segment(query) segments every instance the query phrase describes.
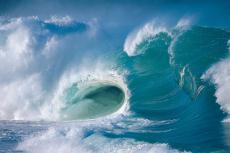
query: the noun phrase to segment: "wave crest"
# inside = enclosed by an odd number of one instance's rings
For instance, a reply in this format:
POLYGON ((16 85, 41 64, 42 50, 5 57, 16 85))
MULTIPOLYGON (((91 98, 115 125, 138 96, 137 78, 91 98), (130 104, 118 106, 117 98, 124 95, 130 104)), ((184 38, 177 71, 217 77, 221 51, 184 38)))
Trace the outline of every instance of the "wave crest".
POLYGON ((142 52, 137 50, 138 45, 139 45, 145 40, 149 38, 154 37, 159 34, 162 33, 166 33, 170 35, 170 34, 166 27, 162 26, 163 25, 158 25, 154 22, 151 22, 147 23, 142 27, 141 28, 134 31, 130 33, 127 37, 125 41, 124 47, 124 51, 130 56, 134 56, 142 53, 142 52))
MULTIPOLYGON (((230 66, 229 68, 230 62, 230 57, 227 58, 217 63, 212 66, 203 74, 201 78, 206 80, 209 79, 213 82, 216 87, 217 88, 215 93, 216 99, 217 97, 217 102, 225 112, 230 113, 230 102, 229 104, 230 98, 229 94, 230 92, 230 84, 229 86, 230 78, 230 66)), ((228 44, 230 47, 230 41, 229 39, 228 44)), ((230 51, 230 48, 229 49, 230 51)))
POLYGON ((105 116, 110 115, 121 114, 127 112, 128 108, 128 101, 130 94, 127 86, 125 83, 123 75, 118 73, 116 70, 106 70, 104 67, 98 66, 95 70, 89 69, 89 67, 87 71, 78 71, 80 72, 72 71, 68 72, 62 76, 56 91, 54 97, 51 102, 52 104, 48 107, 54 108, 54 113, 50 116, 54 116, 53 118, 68 120, 83 119, 91 119, 105 116))

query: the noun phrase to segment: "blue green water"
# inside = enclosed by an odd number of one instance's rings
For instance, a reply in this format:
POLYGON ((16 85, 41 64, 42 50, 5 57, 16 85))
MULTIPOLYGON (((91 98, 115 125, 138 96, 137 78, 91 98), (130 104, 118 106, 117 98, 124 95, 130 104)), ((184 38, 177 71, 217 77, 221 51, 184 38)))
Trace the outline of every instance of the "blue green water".
POLYGON ((87 10, 89 1, 83 2, 71 1, 67 3, 57 2, 48 2, 44 4, 39 1, 33 4, 27 1, 9 2, 0 1, 0 116, 0 152, 6 153, 10 152, 49 153, 144 153, 215 152, 226 153, 230 152, 230 122, 229 118, 230 108, 230 94, 230 41, 229 20, 220 18, 227 16, 229 4, 225 1, 221 4, 214 2, 204 7, 205 1, 198 3, 189 1, 172 3, 168 1, 160 2, 145 1, 132 3, 128 1, 107 2, 103 1, 91 2, 92 10, 87 10), (194 16, 201 16, 200 21, 194 21, 194 16), (51 5, 56 6, 48 12, 47 7, 51 5), (34 5, 41 6, 41 10, 35 9, 34 5), (219 15, 219 17, 212 20, 208 19, 219 15), (193 4, 193 9, 185 4, 193 4), (171 10, 167 10, 167 6, 172 6, 171 10), (130 9, 129 13, 124 13, 126 9, 130 9), (183 10, 188 10, 187 15, 183 10), (208 10, 213 10, 209 15, 208 10), (72 7, 76 6, 77 10, 72 7))

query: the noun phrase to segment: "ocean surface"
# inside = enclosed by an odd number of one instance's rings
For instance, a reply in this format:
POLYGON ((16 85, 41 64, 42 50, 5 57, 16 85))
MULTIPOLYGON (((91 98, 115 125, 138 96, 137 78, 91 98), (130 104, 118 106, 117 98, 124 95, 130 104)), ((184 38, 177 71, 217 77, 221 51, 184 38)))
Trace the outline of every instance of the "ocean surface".
POLYGON ((198 2, 186 1, 170 2, 166 0, 158 3, 149 1, 139 2, 122 1, 112 2, 100 1, 91 3, 92 9, 88 10, 90 1, 76 3, 72 1, 66 4, 59 1, 32 3, 28 1, 0 1, 0 144, 0 153, 182 153, 192 152, 205 153, 230 153, 230 34, 229 5, 226 1, 204 5, 207 1, 198 2), (153 8, 158 8, 154 12, 153 8))

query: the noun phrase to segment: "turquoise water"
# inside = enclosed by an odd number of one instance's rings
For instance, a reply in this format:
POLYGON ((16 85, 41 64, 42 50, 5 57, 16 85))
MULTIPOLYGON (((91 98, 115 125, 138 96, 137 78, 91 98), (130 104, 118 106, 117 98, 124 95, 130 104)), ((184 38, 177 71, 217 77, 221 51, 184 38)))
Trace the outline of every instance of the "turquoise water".
MULTIPOLYGON (((207 16, 199 22, 195 22, 191 18, 182 16, 185 3, 175 3, 171 11, 177 16, 176 8, 182 8, 179 13, 182 17, 178 18, 173 16, 159 19, 151 16, 151 5, 164 9, 157 13, 163 14, 166 6, 162 4, 173 5, 169 2, 155 3, 147 1, 139 4, 140 10, 135 4, 116 2, 92 4, 93 13, 88 11, 77 16, 73 15, 74 9, 66 11, 63 16, 49 11, 49 16, 37 10, 30 11, 29 2, 25 2, 25 11, 19 10, 21 2, 0 6, 2 8, 0 22, 0 132, 0 152, 59 153, 140 153, 144 153, 215 152, 226 153, 230 152, 230 124, 229 120, 230 106, 230 55, 230 34, 228 20, 216 19, 217 24, 226 23, 222 26, 218 26, 208 19, 207 10, 216 8, 209 16, 224 14, 226 10, 215 14, 220 7, 213 5, 205 8, 200 16, 207 16), (129 15, 122 12, 125 7, 132 8, 129 15), (133 21, 127 20, 139 13, 133 21), (84 20, 78 16, 85 16, 84 20), (111 10, 107 8, 102 6, 111 7, 111 10), (121 12, 116 12, 118 7, 121 12), (18 16, 14 15, 18 10, 18 16), (142 17, 146 12, 146 18, 142 17), (148 15, 152 19, 146 19, 148 15)), ((74 6, 78 6, 81 13, 86 7, 83 2, 70 2, 74 6)), ((56 12, 58 7, 73 8, 66 4, 62 6, 55 3, 57 8, 52 9, 56 12)), ((195 4, 194 12, 198 11, 203 6, 195 4)), ((37 6, 41 5, 46 12, 44 5, 37 2, 37 6)))

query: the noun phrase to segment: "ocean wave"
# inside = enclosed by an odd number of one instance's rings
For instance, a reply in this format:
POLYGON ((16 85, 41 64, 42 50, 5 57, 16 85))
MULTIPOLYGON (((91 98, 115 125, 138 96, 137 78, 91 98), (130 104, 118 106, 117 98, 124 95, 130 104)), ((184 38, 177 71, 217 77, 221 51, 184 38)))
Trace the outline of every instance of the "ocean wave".
POLYGON ((161 34, 161 33, 165 33, 170 37, 172 38, 172 42, 170 46, 169 47, 169 54, 172 55, 172 49, 174 44, 177 40, 177 39, 181 34, 184 30, 185 32, 191 24, 191 19, 187 18, 181 18, 177 23, 175 27, 170 28, 164 24, 160 24, 155 21, 152 21, 147 23, 143 26, 140 28, 135 30, 128 35, 125 41, 123 49, 129 56, 134 56, 145 53, 143 49, 142 51, 139 47, 144 41, 148 41, 149 39, 154 38, 161 34))
MULTIPOLYGON (((79 52, 71 49, 67 56, 66 51, 70 48, 76 48, 76 44, 71 42, 78 40, 77 39, 79 28, 82 33, 81 26, 87 26, 86 24, 77 22, 69 17, 51 17, 51 19, 46 20, 42 20, 37 17, 20 17, 2 21, 0 25, 0 30, 2 34, 0 41, 0 60, 5 64, 0 66, 0 87, 2 103, 0 115, 0 119, 19 120, 57 120, 59 111, 64 103, 59 104, 58 98, 55 97, 55 92, 59 92, 57 90, 61 90, 60 92, 64 92, 63 86, 58 86, 59 79, 63 76, 64 72, 68 71, 67 65, 72 62, 68 56, 79 56, 79 52), (56 71, 56 74, 51 74, 49 70, 56 71), (71 36, 67 36, 68 30, 71 34, 71 36), (66 35, 61 35, 64 31, 66 35), (60 59, 56 60, 57 55, 60 59)), ((89 103, 89 97, 92 93, 100 95, 102 91, 105 92, 106 87, 112 90, 108 95, 114 98, 120 94, 123 95, 121 100, 114 101, 114 105, 116 103, 122 104, 116 112, 124 111, 127 107, 128 95, 128 90, 122 78, 116 74, 115 70, 107 71, 105 72, 98 67, 94 67, 97 71, 88 71, 87 73, 82 71, 80 73, 74 74, 74 78, 67 88, 71 88, 72 85, 77 84, 77 86, 84 86, 85 97, 80 100, 88 100, 89 103), (118 95, 116 96, 112 94, 116 90, 118 95), (93 89, 95 91, 89 91, 93 89)), ((89 29, 88 33, 83 34, 80 36, 91 39, 92 36, 89 29)), ((71 76, 64 76, 72 80, 73 74, 68 74, 71 76)), ((61 78, 61 82, 63 83, 64 78, 61 78)), ((58 93, 59 97, 63 93, 58 93)), ((71 68, 76 67, 74 64, 71 68)), ((93 97, 99 99, 101 97, 93 97)), ((96 64, 96 60, 95 63, 90 64, 96 64)))
MULTIPOLYGON (((230 80, 230 66, 229 68, 230 62, 230 58, 228 57, 225 59, 224 59, 210 67, 202 76, 202 79, 206 79, 204 80, 210 79, 217 89, 216 90, 215 95, 217 99, 217 103, 220 104, 221 108, 228 113, 230 113, 230 103, 229 105, 230 98, 229 94, 230 92, 230 88, 229 84, 230 80)), ((230 39, 227 44, 230 46, 230 39)))
POLYGON ((2 102, 0 108, 0 119, 3 120, 9 119, 18 120, 36 120, 41 119, 40 112, 40 108, 41 104, 44 99, 45 95, 45 91, 43 89, 41 85, 41 80, 39 74, 34 74, 24 79, 18 80, 11 83, 5 85, 1 85, 0 92, 0 94, 2 102))
POLYGON ((3 20, 0 24, 1 37, 0 40, 0 60, 5 64, 0 66, 0 81, 5 82, 9 81, 17 78, 23 75, 26 75, 35 71, 44 71, 44 69, 48 69, 46 65, 52 65, 55 60, 51 58, 54 58, 70 45, 71 42, 64 41, 65 45, 61 43, 65 37, 57 35, 61 31, 65 33, 70 30, 72 34, 74 33, 73 29, 77 28, 75 32, 83 30, 81 26, 87 25, 82 23, 79 24, 75 21, 69 24, 65 24, 64 27, 60 26, 55 28, 55 24, 51 23, 47 23, 37 17, 30 17, 24 18, 20 18, 15 18, 7 20, 3 20), (42 60, 44 64, 39 63, 42 60))
POLYGON ((143 41, 156 36, 161 33, 168 33, 166 34, 171 35, 167 28, 165 26, 156 24, 156 22, 148 22, 142 27, 130 33, 127 37, 124 44, 124 51, 130 56, 134 56, 140 54, 144 53, 136 48, 140 45, 143 41))
MULTIPOLYGON (((94 152, 103 153, 111 152, 116 153, 135 153, 140 152, 159 153, 181 153, 179 152, 188 153, 185 151, 181 151, 171 148, 168 144, 162 143, 151 143, 139 141, 129 138, 111 138, 107 137, 100 133, 101 130, 105 131, 112 130, 113 132, 113 124, 109 124, 117 121, 122 122, 122 118, 119 117, 114 119, 108 119, 98 120, 94 124, 94 121, 89 121, 79 122, 79 125, 76 125, 77 123, 71 126, 67 126, 63 127, 63 125, 54 127, 48 128, 48 130, 38 134, 32 135, 19 143, 16 149, 18 151, 23 151, 31 153, 42 152, 48 153, 53 152, 62 153, 60 152, 71 153, 79 152, 90 153, 94 152), (90 130, 97 131, 91 134, 87 134, 90 130)), ((154 122, 143 119, 134 119, 129 121, 126 117, 124 123, 128 121, 133 123, 133 125, 138 124, 142 128, 147 125, 154 124, 154 122)), ((129 128, 130 130, 134 127, 132 126, 125 128, 125 132, 129 128)))
MULTIPOLYGON (((94 118, 108 114, 111 115, 127 113, 129 106, 128 99, 129 101, 130 94, 129 90, 125 82, 124 74, 120 73, 115 70, 109 69, 100 64, 96 65, 95 67, 87 68, 83 68, 84 66, 80 67, 83 69, 78 72, 72 70, 65 73, 61 78, 57 87, 55 91, 49 107, 55 110, 54 113, 58 113, 58 118, 80 119, 89 118, 87 119, 94 118), (73 108, 75 113, 75 117, 70 115, 73 108), (112 91, 108 91, 109 88, 112 91), (93 109, 90 112, 89 109, 93 109)), ((45 114, 50 117, 49 113, 45 112, 45 114)))
POLYGON ((180 151, 172 148, 167 144, 162 144, 158 143, 152 144, 139 141, 136 141, 132 139, 113 139, 107 138, 101 135, 92 135, 86 138, 82 138, 82 135, 77 132, 79 131, 73 129, 63 134, 63 132, 59 132, 53 129, 51 129, 45 133, 33 137, 28 139, 23 142, 18 146, 17 150, 21 150, 30 153, 40 153, 38 152, 51 153, 55 152, 58 153, 80 153, 78 152, 91 153, 96 152, 101 153, 105 153, 109 152, 114 153, 136 153, 140 152, 153 153, 188 153, 185 151, 180 151))
MULTIPOLYGON (((150 22, 130 33, 125 41, 123 48, 109 47, 109 39, 106 30, 99 34, 98 38, 95 29, 94 22, 88 23, 76 21, 68 16, 60 17, 55 16, 44 20, 37 17, 17 18, 0 22, 0 30, 2 34, 0 40, 0 59, 4 64, 0 65, 0 95, 1 99, 0 120, 23 120, 23 123, 33 126, 34 122, 38 120, 45 129, 39 129, 35 126, 26 136, 19 132, 20 141, 17 145, 17 151, 34 152, 63 152, 181 152, 173 147, 175 147, 198 151, 203 147, 197 146, 204 141, 216 139, 220 136, 199 132, 205 129, 213 133, 218 133, 219 124, 224 114, 219 108, 219 104, 224 111, 229 112, 230 108, 228 104, 229 98, 228 94, 229 90, 228 83, 230 79, 229 58, 225 59, 229 53, 226 43, 230 37, 229 32, 223 29, 198 26, 190 26, 190 20, 182 19, 172 28, 154 22, 150 22), (217 87, 210 85, 208 79, 217 87), (217 98, 213 96, 214 92, 217 98)), ((10 127, 19 128, 14 123, 20 123, 20 121, 7 121, 2 123, 2 128, 6 122, 10 127)))
POLYGON ((170 59, 170 64, 172 64, 173 66, 174 62, 174 48, 178 40, 183 34, 185 31, 186 33, 187 29, 188 31, 191 25, 191 21, 192 23, 191 19, 187 18, 181 18, 177 23, 174 29, 173 36, 173 38, 168 48, 168 53, 170 58, 169 61, 170 59))

